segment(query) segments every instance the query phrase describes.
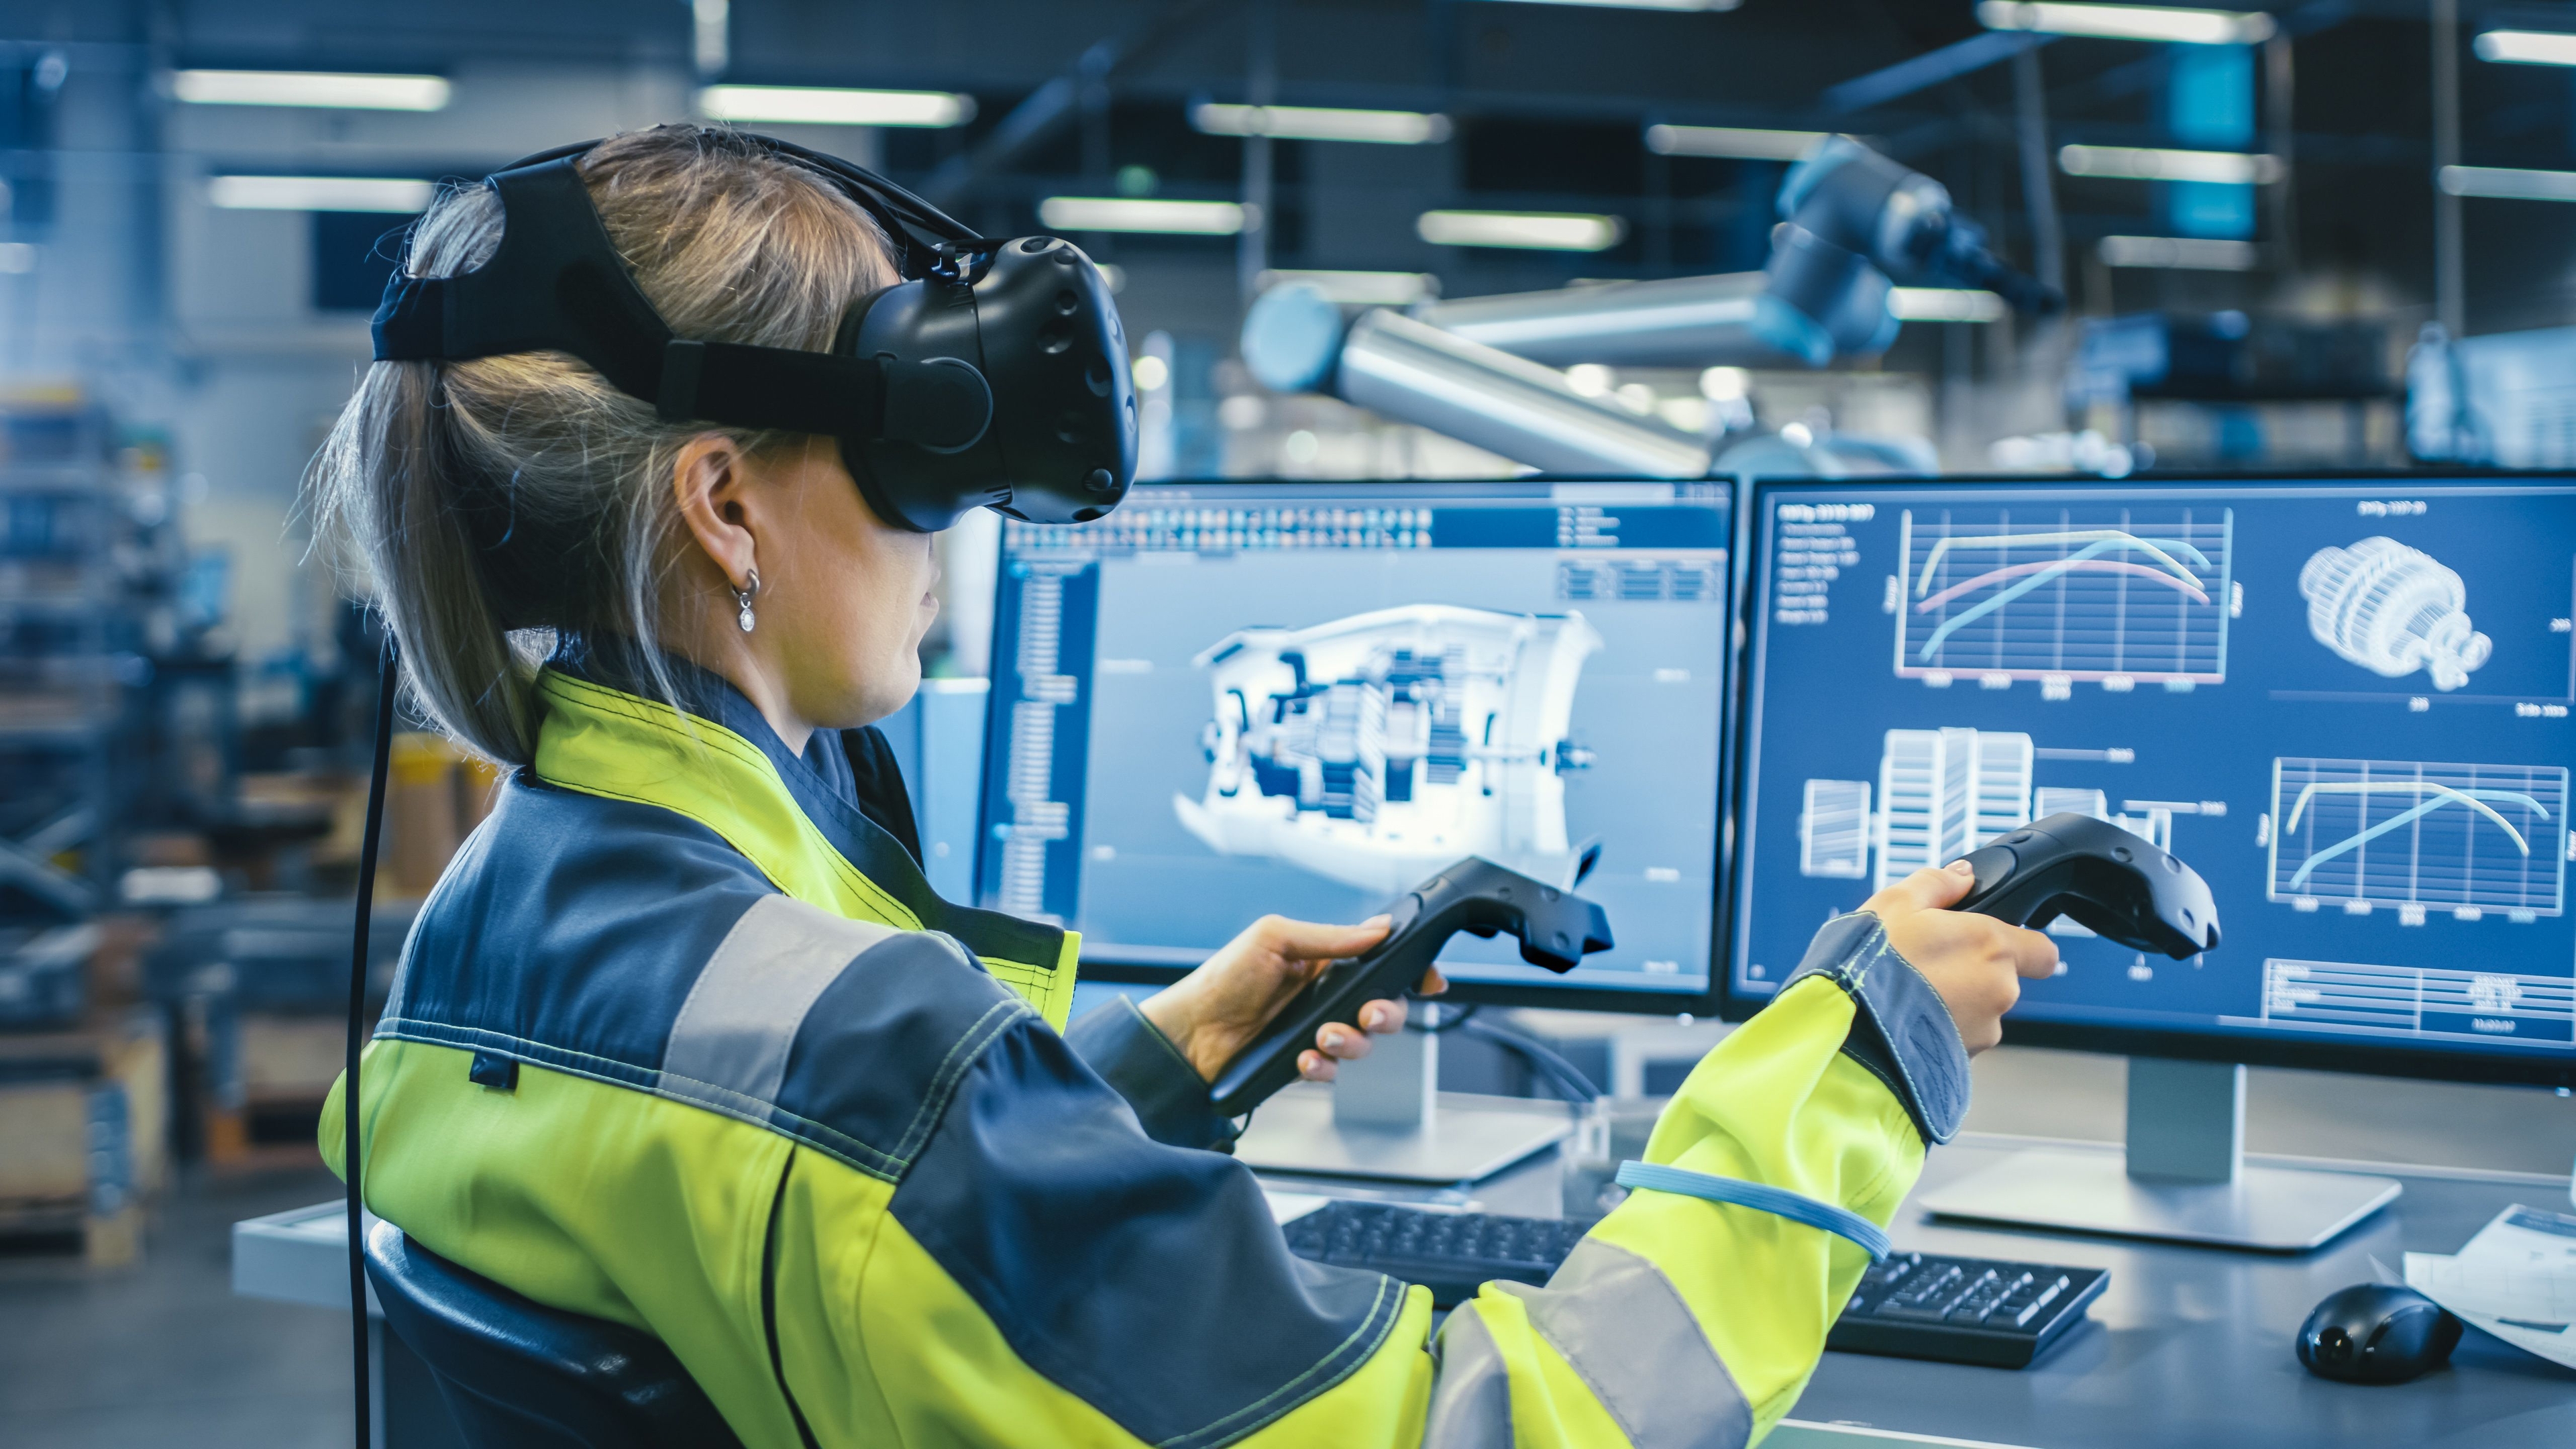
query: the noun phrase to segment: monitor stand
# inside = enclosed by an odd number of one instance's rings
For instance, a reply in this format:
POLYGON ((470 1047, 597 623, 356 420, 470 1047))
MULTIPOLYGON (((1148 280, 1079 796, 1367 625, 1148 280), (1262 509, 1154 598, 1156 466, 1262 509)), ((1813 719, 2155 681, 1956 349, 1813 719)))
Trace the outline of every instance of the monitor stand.
POLYGON ((2032 1149, 1923 1195, 1922 1204, 1936 1216, 2280 1252, 2304 1251, 2322 1245, 2400 1195, 2402 1184, 2387 1177, 2245 1165, 2243 1161, 2244 1067, 2238 1064, 2131 1057, 2128 1064, 2127 1150, 2124 1156, 2078 1149, 2032 1149))
POLYGON ((1551 1145, 1571 1133, 1572 1117, 1561 1102, 1436 1092, 1438 1035, 1409 1031, 1376 1039, 1369 1057, 1341 1063, 1331 1088, 1294 1084, 1259 1107, 1235 1148, 1235 1156, 1259 1170, 1446 1184, 1479 1181, 1551 1145))

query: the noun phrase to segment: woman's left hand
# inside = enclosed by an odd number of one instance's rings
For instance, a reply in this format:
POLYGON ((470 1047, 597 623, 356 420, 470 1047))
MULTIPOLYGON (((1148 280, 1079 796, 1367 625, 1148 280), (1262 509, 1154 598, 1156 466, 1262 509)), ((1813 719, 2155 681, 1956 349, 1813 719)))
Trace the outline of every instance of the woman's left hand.
MULTIPOLYGON (((1183 979, 1139 1004, 1142 1012, 1210 1082, 1267 1026, 1279 1010, 1332 961, 1360 954, 1384 940, 1390 920, 1382 915, 1355 926, 1333 926, 1293 921, 1274 915, 1262 917, 1183 979)), ((1359 1014, 1363 1033, 1335 1023, 1321 1027, 1314 1047, 1299 1054, 1300 1075, 1309 1081, 1332 1081, 1337 1062, 1367 1055, 1370 1035, 1402 1030, 1406 1009, 1400 1000, 1366 1002, 1359 1014)), ((1427 972, 1418 990, 1431 995, 1446 989, 1437 969, 1427 972)))

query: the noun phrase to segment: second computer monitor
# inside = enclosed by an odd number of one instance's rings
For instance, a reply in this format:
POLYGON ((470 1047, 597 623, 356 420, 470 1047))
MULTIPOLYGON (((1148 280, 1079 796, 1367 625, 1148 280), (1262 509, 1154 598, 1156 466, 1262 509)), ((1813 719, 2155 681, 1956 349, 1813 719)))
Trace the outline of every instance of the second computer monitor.
POLYGON ((2031 818, 2069 811, 2103 819, 2168 848, 2208 880, 2222 918, 2220 949, 2182 962, 2119 948, 2058 921, 2064 974, 2029 986, 2007 1030, 2023 1039, 2125 1051, 2448 1076, 2576 1082, 2576 929, 2566 911, 2576 699, 2576 485, 2571 480, 2352 476, 2194 483, 1941 481, 1759 484, 1746 509, 1747 631, 1733 879, 1732 1011, 1757 1007, 1795 966, 1817 922, 1918 869, 1938 866, 2031 818))
POLYGON ((1640 1009, 1690 1010, 1710 987, 1731 517, 1725 484, 1508 482, 1202 483, 1142 487, 1108 520, 1072 529, 1005 525, 976 891, 980 904, 1080 929, 1085 961, 1098 967, 1175 971, 1195 964, 1264 912, 1329 923, 1363 920, 1460 857, 1477 856, 1564 885, 1595 859, 1581 890, 1608 910, 1618 944, 1563 978, 1522 963, 1512 941, 1455 937, 1442 967, 1489 1000, 1540 989, 1567 1003, 1608 992, 1640 1009))

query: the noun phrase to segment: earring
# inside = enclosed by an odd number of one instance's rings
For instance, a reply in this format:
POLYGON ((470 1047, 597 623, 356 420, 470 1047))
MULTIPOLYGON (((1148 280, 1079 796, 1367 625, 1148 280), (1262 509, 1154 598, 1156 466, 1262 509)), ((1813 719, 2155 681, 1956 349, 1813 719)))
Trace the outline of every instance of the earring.
POLYGON ((757 568, 746 570, 746 582, 743 587, 732 589, 738 604, 737 622, 741 631, 747 634, 753 632, 756 623, 753 602, 760 586, 757 568))

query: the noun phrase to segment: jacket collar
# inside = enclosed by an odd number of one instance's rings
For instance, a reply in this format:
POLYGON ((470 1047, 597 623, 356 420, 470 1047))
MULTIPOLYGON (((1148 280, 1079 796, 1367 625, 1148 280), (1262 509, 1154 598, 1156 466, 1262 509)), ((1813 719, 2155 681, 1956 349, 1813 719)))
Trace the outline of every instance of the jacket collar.
POLYGON ((818 731, 804 758, 790 752, 747 697, 718 675, 682 658, 663 658, 681 711, 665 705, 632 652, 573 644, 559 648, 538 679, 545 710, 533 771, 545 785, 662 806, 696 820, 724 838, 789 895, 854 919, 951 933, 1061 1030, 1070 1006, 1079 937, 1054 927, 948 903, 938 897, 901 843, 862 813, 831 772, 840 732, 818 731))

